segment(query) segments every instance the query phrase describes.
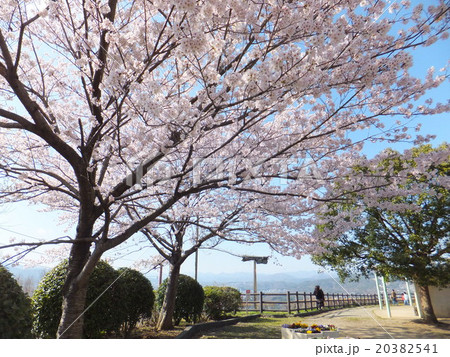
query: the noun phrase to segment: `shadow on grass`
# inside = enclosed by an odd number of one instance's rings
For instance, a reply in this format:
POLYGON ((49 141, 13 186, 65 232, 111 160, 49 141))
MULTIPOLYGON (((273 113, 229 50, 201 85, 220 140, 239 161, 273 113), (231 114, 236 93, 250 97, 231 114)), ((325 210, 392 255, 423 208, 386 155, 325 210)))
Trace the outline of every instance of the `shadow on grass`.
POLYGON ((201 338, 206 339, 210 338, 231 339, 281 339, 281 332, 279 324, 279 319, 273 318, 258 318, 251 322, 239 323, 236 325, 229 326, 219 329, 210 331, 202 335, 201 338))

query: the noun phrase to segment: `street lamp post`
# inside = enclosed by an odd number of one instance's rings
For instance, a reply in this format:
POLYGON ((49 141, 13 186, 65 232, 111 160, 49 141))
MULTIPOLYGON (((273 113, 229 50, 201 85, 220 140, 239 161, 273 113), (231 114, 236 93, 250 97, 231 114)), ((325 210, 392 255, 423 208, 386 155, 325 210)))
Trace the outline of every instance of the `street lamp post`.
POLYGON ((257 280, 256 265, 259 264, 267 264, 268 260, 269 257, 251 256, 242 256, 242 261, 253 261, 254 263, 254 269, 253 274, 254 282, 254 294, 255 308, 256 310, 256 306, 257 286, 257 280))

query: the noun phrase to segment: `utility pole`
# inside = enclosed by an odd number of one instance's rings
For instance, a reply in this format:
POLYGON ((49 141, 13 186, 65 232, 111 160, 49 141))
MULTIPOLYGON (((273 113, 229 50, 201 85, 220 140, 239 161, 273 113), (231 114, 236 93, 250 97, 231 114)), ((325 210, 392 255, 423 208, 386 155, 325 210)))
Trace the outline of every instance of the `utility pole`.
POLYGON ((163 265, 162 263, 158 266, 160 267, 159 274, 159 287, 162 283, 162 279, 163 269, 163 265))
POLYGON ((256 264, 257 266, 256 260, 252 261, 254 262, 254 272, 253 276, 254 284, 254 293, 257 294, 257 279, 256 264))
MULTIPOLYGON (((194 276, 196 282, 198 279, 198 246, 195 252, 195 271, 194 276)), ((196 244, 198 244, 199 236, 199 219, 197 216, 196 234, 196 244)))

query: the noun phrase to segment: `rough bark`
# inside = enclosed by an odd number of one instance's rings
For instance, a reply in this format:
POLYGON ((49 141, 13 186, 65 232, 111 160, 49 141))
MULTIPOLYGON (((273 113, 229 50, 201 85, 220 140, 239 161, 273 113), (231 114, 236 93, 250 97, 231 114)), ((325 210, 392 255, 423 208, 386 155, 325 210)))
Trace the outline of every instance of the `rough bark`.
POLYGON ((169 330, 174 328, 173 321, 173 317, 175 305, 176 292, 178 283, 178 279, 180 274, 180 265, 178 264, 176 265, 172 265, 169 274, 167 288, 162 307, 161 308, 159 317, 157 325, 157 330, 169 330))
MULTIPOLYGON (((90 255, 90 249, 91 243, 87 242, 79 242, 73 244, 70 254, 67 275, 63 290, 63 297, 62 314, 57 334, 57 338, 74 339, 79 339, 83 337, 83 324, 84 320, 83 315, 89 278, 93 268, 88 271, 85 268, 90 255)), ((77 233, 76 238, 81 239, 91 237, 93 230, 93 222, 92 217, 81 212, 77 228, 77 233)))
POLYGON ((435 315, 429 291, 429 287, 426 285, 418 285, 418 287, 420 294, 420 301, 422 308, 423 318, 424 322, 429 323, 435 324, 439 323, 435 315))
POLYGON ((82 285, 71 282, 69 285, 68 292, 63 296, 62 314, 57 334, 57 338, 64 339, 79 339, 83 337, 84 313, 87 290, 87 284, 82 285))

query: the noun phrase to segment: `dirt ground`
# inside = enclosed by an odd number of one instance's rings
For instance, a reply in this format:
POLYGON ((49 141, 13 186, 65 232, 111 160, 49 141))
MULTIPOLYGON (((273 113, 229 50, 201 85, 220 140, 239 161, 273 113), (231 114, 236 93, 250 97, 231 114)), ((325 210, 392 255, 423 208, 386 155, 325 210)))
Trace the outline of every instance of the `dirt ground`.
POLYGON ((361 307, 327 312, 314 316, 300 318, 300 320, 310 324, 314 323, 321 324, 333 324, 339 328, 341 337, 356 338, 379 339, 387 339, 391 338, 400 339, 450 339, 450 318, 437 319, 442 323, 438 326, 433 326, 425 324, 420 321, 419 317, 415 315, 412 306, 391 306, 391 317, 389 318, 385 309, 381 310, 377 307, 369 306, 371 307, 361 307))

